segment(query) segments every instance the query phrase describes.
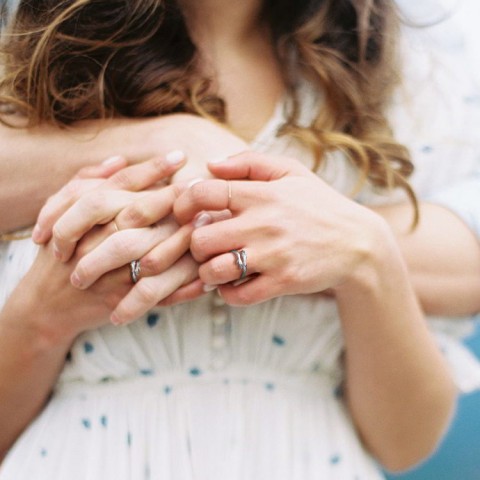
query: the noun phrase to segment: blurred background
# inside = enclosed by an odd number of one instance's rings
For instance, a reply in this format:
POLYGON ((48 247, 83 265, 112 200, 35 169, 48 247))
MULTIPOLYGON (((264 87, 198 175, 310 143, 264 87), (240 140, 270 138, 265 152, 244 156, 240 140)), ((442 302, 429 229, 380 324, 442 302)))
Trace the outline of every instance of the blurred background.
MULTIPOLYGON (((389 480, 480 480, 480 392, 461 397, 457 415, 449 432, 435 456, 420 467, 404 475, 388 475, 389 480)), ((416 0, 415 5, 412 0, 396 0, 407 11, 420 15, 420 20, 428 21, 437 18, 433 12, 440 1, 450 16, 448 20, 459 30, 458 42, 465 42, 465 47, 468 51, 466 70, 475 75, 479 88, 478 102, 480 107, 480 0, 416 0)), ((464 342, 470 347, 480 359, 480 326, 477 326, 475 333, 464 342)), ((477 324, 480 323, 480 316, 477 316, 477 324)), ((480 137, 480 124, 477 131, 480 137)))

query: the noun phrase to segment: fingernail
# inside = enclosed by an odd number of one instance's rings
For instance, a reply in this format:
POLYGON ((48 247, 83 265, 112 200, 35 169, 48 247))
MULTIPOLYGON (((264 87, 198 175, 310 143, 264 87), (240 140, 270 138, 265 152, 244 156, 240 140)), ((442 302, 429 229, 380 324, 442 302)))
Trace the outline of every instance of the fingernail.
POLYGON ((218 285, 210 285, 204 284, 203 287, 203 291, 207 293, 212 291, 216 289, 217 289, 218 285))
POLYGON ((216 157, 218 158, 214 158, 208 161, 208 163, 213 164, 218 164, 223 162, 227 160, 229 158, 227 157, 216 157))
POLYGON ((62 256, 61 252, 55 243, 53 246, 53 252, 56 259, 61 260, 62 256))
POLYGON ((196 184, 201 182, 205 180, 202 178, 195 178, 188 183, 187 187, 190 188, 196 184))
POLYGON ((193 226, 196 228, 212 223, 212 219, 211 215, 208 214, 203 212, 197 216, 193 222, 193 226))
POLYGON ((176 150, 169 152, 165 157, 165 159, 169 164, 176 165, 182 162, 185 158, 186 157, 184 152, 180 150, 176 150))
POLYGON ((108 158, 101 163, 103 165, 111 165, 117 163, 121 161, 124 161, 124 157, 117 155, 108 158))
POLYGON ((70 281, 73 286, 80 289, 82 288, 82 283, 80 278, 76 272, 73 272, 70 278, 70 281))
POLYGON ((36 224, 32 232, 32 240, 37 243, 38 241, 39 243, 43 235, 43 231, 42 230, 39 226, 40 225, 36 224))
POLYGON ((119 317, 114 313, 112 313, 110 317, 110 319, 111 323, 115 326, 119 326, 123 324, 122 323, 119 317))

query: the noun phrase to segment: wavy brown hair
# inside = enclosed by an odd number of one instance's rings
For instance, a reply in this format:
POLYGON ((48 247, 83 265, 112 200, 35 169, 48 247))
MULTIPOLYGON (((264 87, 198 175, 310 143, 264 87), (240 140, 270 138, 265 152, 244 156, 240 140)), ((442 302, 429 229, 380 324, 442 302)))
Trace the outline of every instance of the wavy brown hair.
MULTIPOLYGON (((182 12, 175 0, 22 0, 13 20, 4 32, 1 51, 4 74, 0 81, 0 102, 26 115, 30 125, 46 122, 64 126, 79 120, 115 117, 146 117, 178 112, 194 113, 225 122, 225 104, 213 90, 213 82, 203 76, 198 66, 197 49, 189 34, 182 12)), ((328 152, 340 149, 356 164, 363 178, 380 187, 403 187, 415 204, 415 196, 407 180, 413 169, 407 150, 394 139, 384 112, 399 78, 395 47, 399 20, 393 0, 264 0, 262 15, 270 27, 275 48, 295 107, 279 134, 289 134, 301 140, 314 150, 318 167, 328 152), (325 101, 308 128, 298 126, 298 106, 295 89, 299 73, 325 94, 325 101)))

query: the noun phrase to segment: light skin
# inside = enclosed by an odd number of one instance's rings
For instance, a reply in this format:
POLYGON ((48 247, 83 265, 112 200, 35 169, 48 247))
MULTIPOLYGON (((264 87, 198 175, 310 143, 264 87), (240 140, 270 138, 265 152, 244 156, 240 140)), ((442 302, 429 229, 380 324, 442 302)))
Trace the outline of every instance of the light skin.
MULTIPOLYGON (((421 459, 434 448, 451 414, 455 396, 453 387, 442 360, 427 331, 396 242, 386 223, 377 215, 338 194, 294 160, 246 155, 228 161, 210 164, 211 173, 222 179, 231 178, 235 203, 229 205, 225 180, 200 182, 187 189, 178 187, 151 193, 167 199, 166 217, 173 211, 182 228, 195 229, 190 245, 193 257, 201 264, 200 277, 206 285, 219 285, 222 294, 230 304, 248 304, 285 293, 309 293, 331 288, 338 302, 345 338, 348 403, 360 433, 374 454, 392 470, 401 469, 421 459), (239 273, 221 258, 229 238, 237 238, 249 254, 249 266, 260 276, 238 287, 226 284, 239 273), (292 275, 293 258, 284 256, 272 260, 272 248, 279 253, 292 252, 300 240, 307 241, 302 276, 292 275), (229 206, 234 218, 207 225, 194 224, 202 210, 223 211, 229 206), (264 220, 261 224, 275 244, 265 245, 265 236, 255 232, 259 216, 264 220), (311 239, 298 239, 297 231, 318 231, 311 239), (398 392, 415 391, 417 395, 406 398, 398 392), (309 211, 306 196, 318 207, 309 211), (332 206, 332 211, 317 206, 324 202, 332 206), (280 227, 272 219, 287 218, 280 227), (257 297, 252 296, 253 285, 259 287, 257 297), (286 205, 284 201, 292 198, 300 200, 286 205), (330 252, 319 259, 318 251, 330 252), (327 258, 338 258, 339 262, 328 262, 327 258), (398 358, 405 359, 399 366, 398 358)), ((79 332, 95 327, 87 323, 92 308, 105 309, 104 297, 97 295, 85 309, 77 314, 78 328, 66 334, 60 326, 64 320, 52 314, 60 309, 42 296, 32 296, 44 306, 20 303, 21 291, 41 291, 38 274, 47 269, 63 269, 63 275, 50 273, 66 282, 72 275, 76 262, 84 251, 77 249, 76 257, 64 263, 53 260, 53 244, 67 259, 69 250, 63 251, 62 241, 70 244, 79 239, 57 234, 55 241, 45 247, 36 262, 46 262, 40 268, 34 266, 0 315, 1 341, 17 346, 12 358, 0 359, 0 371, 3 385, 1 418, 11 426, 1 435, 4 450, 41 407, 51 389, 68 347, 79 332), (21 422, 11 419, 13 409, 21 398, 23 404, 21 422), (22 367, 26 382, 11 391, 9 387, 16 381, 22 367), (32 311, 46 312, 31 326, 32 311), (35 403, 26 393, 31 384, 36 388, 35 403), (27 330, 42 333, 33 340, 23 333, 27 330)), ((129 188, 105 189, 108 198, 120 202, 112 217, 118 216, 121 228, 133 226, 127 220, 142 218, 134 215, 146 197, 120 193, 129 188), (134 207, 120 203, 124 199, 134 207)), ((208 2, 204 7, 211 7, 209 18, 216 19, 219 30, 208 29, 213 32, 220 31, 228 13, 220 8, 221 2, 208 2)), ((233 35, 229 40, 241 50, 250 15, 240 16, 238 39, 233 35)), ((268 63, 258 77, 259 85, 276 73, 268 63)), ((175 289, 190 282, 186 276, 171 282, 175 289)), ((79 295, 95 295, 95 288, 77 290, 79 295)), ((126 268, 109 273, 125 278, 126 268)), ((232 124, 242 125, 241 114, 237 113, 239 120, 229 119, 232 124)), ((66 295, 63 301, 72 309, 73 300, 66 295)), ((98 316, 105 323, 108 315, 102 312, 98 316)), ((251 58, 257 58, 256 49, 251 48, 251 58)), ((244 137, 249 137, 253 133, 243 130, 244 137)), ((185 253, 178 249, 179 262, 185 253)), ((105 217, 101 221, 108 224, 111 218, 105 217)), ((77 303, 85 305, 84 296, 77 303)), ((181 272, 190 271, 182 265, 181 272)))

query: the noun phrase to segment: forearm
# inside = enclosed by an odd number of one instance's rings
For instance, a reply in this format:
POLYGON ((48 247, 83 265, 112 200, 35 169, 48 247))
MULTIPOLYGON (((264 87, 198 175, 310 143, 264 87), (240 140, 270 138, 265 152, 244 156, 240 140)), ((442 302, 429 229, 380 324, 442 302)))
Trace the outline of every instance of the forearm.
MULTIPOLYGON (((223 157, 246 150, 247 144, 222 127, 199 117, 185 114, 175 114, 151 119, 119 119, 84 122, 66 130, 45 126, 32 129, 11 129, 0 124, 0 143, 2 147, 0 155, 0 233, 9 231, 32 224, 45 200, 62 186, 82 167, 98 163, 114 155, 122 155, 132 164, 179 149, 185 152, 189 161, 188 177, 192 178, 206 175, 205 163, 210 159, 223 157)), ((178 179, 186 179, 182 172, 178 179)))
POLYGON ((144 160, 149 153, 138 141, 137 148, 133 149, 132 138, 136 132, 132 124, 127 125, 121 121, 114 120, 107 122, 90 122, 79 125, 73 129, 63 130, 48 126, 37 127, 32 129, 10 128, 0 123, 0 143, 2 147, 0 154, 0 232, 6 232, 33 224, 44 201, 62 186, 82 167, 100 162, 113 155, 121 154, 132 160, 144 160))
POLYGON ((389 224, 396 237, 403 256, 407 264, 411 280, 422 307, 427 314, 438 315, 457 316, 473 314, 480 311, 480 244, 474 234, 462 220, 449 210, 437 205, 422 203, 420 207, 420 223, 414 231, 410 231, 411 209, 410 205, 397 205, 382 207, 375 209, 389 224))
POLYGON ((386 467, 392 470, 400 470, 411 466, 427 456, 436 446, 451 417, 455 398, 455 389, 443 360, 427 328, 393 238, 388 235, 383 236, 369 248, 367 267, 347 285, 343 285, 336 293, 346 344, 346 389, 349 406, 360 433, 369 448, 386 467))
POLYGON ((0 423, 0 461, 23 430, 39 412, 45 404, 61 369, 64 363, 66 354, 71 342, 52 343, 48 337, 43 335, 40 330, 35 328, 30 320, 35 311, 35 305, 29 305, 28 295, 16 301, 12 301, 8 303, 0 314, 0 423))

